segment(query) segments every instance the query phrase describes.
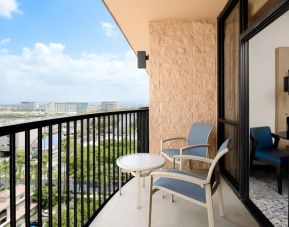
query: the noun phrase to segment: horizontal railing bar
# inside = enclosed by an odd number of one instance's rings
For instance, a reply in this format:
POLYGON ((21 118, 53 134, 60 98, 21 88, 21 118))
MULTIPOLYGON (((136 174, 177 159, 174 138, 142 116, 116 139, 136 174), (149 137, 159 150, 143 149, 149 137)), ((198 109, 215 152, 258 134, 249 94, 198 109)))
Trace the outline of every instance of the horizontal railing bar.
POLYGON ((145 108, 141 108, 133 110, 117 111, 109 112, 105 112, 89 114, 78 115, 65 117, 52 118, 40 120, 24 122, 19 124, 14 124, 3 126, 0 127, 0 137, 3 136, 7 135, 11 133, 16 133, 21 132, 26 130, 30 130, 42 127, 45 127, 68 122, 78 120, 85 120, 83 119, 98 117, 103 116, 107 116, 117 114, 122 114, 140 112, 147 111, 148 109, 146 106, 145 108))

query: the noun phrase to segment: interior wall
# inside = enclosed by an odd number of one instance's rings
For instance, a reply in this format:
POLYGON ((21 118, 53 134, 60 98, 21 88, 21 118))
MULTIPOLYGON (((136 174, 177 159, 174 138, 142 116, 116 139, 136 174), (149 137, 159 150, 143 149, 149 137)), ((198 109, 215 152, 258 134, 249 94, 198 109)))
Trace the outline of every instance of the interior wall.
MULTIPOLYGON (((217 106, 216 62, 216 24, 205 21, 154 21, 149 24, 150 34, 149 78, 150 92, 150 152, 160 154, 160 140, 174 136, 187 136, 189 130, 193 123, 198 122, 210 123, 216 126, 217 106)), ((215 152, 216 142, 216 134, 210 140, 211 147, 210 151, 211 155, 215 152)), ((179 146, 182 144, 172 144, 172 146, 179 146)))
POLYGON ((275 127, 276 131, 280 132, 281 131, 286 131, 286 118, 289 117, 289 94, 286 92, 284 92, 284 75, 288 75, 289 67, 289 47, 279 47, 281 48, 276 48, 275 53, 275 107, 275 111, 276 109, 275 116, 276 116, 275 123, 275 127))
POLYGON ((270 126, 272 131, 275 132, 275 49, 279 47, 289 47, 289 11, 261 32, 251 39, 249 45, 249 90, 250 98, 249 96, 250 114, 250 127, 265 126, 270 126))

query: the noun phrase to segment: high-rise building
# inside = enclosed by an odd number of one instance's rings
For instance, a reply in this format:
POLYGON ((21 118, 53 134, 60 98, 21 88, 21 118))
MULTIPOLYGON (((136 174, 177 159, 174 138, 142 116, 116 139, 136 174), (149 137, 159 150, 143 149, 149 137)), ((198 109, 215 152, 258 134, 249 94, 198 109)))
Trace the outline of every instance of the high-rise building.
POLYGON ((31 111, 35 110, 39 108, 39 104, 36 102, 21 102, 20 108, 23 110, 31 111))
POLYGON ((103 101, 105 102, 101 102, 101 109, 104 111, 111 111, 115 110, 119 108, 119 103, 114 101, 103 101))
POLYGON ((47 112, 67 113, 82 113, 87 112, 88 104, 89 103, 75 102, 60 102, 56 103, 52 102, 49 102, 47 106, 47 112))
POLYGON ((0 157, 2 157, 8 155, 10 151, 10 149, 9 136, 4 136, 0 137, 0 157))

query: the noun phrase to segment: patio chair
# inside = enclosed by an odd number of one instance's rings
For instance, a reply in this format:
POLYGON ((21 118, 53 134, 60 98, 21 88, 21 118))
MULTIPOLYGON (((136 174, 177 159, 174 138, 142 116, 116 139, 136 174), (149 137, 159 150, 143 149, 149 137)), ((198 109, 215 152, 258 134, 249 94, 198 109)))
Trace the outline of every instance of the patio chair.
MULTIPOLYGON (((173 162, 174 158, 174 156, 191 155, 206 157, 208 156, 208 149, 209 145, 208 142, 210 135, 212 132, 214 128, 211 124, 198 123, 194 123, 196 124, 193 124, 189 132, 189 134, 187 140, 187 146, 178 149, 174 149, 168 148, 169 149, 164 149, 164 144, 170 141, 180 140, 184 140, 185 142, 186 138, 184 137, 179 137, 169 138, 162 140, 161 141, 161 155, 163 156, 171 162, 173 162)), ((178 159, 176 160, 180 165, 180 169, 182 169, 182 159, 178 159)))
POLYGON ((277 181, 278 193, 282 195, 282 176, 281 171, 282 167, 288 165, 288 155, 289 157, 288 151, 284 150, 278 150, 278 146, 280 138, 272 133, 270 127, 265 126, 263 127, 256 127, 250 129, 250 136, 252 143, 250 157, 250 169, 252 169, 253 160, 261 161, 270 165, 275 166, 276 170, 277 181), (272 139, 272 138, 274 138, 274 145, 272 139))
POLYGON ((228 146, 230 139, 227 139, 220 147, 214 159, 211 159, 204 157, 189 155, 191 156, 179 156, 174 158, 188 159, 205 162, 210 164, 210 167, 207 176, 204 178, 197 177, 186 172, 176 169, 172 169, 166 172, 152 172, 150 176, 150 190, 149 219, 148 226, 151 227, 152 201, 152 196, 156 191, 161 190, 171 193, 174 195, 204 207, 207 208, 209 227, 213 227, 214 225, 213 209, 212 200, 212 196, 217 190, 219 197, 219 212, 220 216, 224 216, 223 200, 222 195, 221 181, 219 175, 215 171, 215 167, 217 166, 219 159, 223 156, 229 151, 228 146), (160 177, 154 182, 153 184, 154 177, 160 177))

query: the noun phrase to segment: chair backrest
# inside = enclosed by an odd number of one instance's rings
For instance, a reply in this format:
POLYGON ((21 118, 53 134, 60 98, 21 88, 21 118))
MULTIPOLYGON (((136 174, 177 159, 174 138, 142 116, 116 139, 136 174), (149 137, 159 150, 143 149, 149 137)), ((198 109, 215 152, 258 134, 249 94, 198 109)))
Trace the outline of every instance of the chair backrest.
POLYGON ((258 150, 262 149, 263 150, 273 149, 274 147, 272 139, 272 136, 270 127, 266 126, 262 127, 255 127, 250 129, 250 134, 251 138, 255 140, 256 144, 256 148, 254 149, 258 150))
MULTIPOLYGON (((190 130, 188 137, 188 145, 204 144, 208 144, 209 137, 214 127, 210 124, 198 123, 194 123, 196 124, 193 124, 190 130)), ((191 151, 193 151, 195 155, 206 157, 207 155, 207 148, 195 148, 191 151)))
POLYGON ((223 156, 229 151, 228 146, 230 142, 230 138, 226 140, 225 140, 221 146, 219 148, 219 150, 218 150, 216 155, 212 162, 208 172, 207 179, 207 180, 211 181, 211 178, 213 174, 215 168, 219 161, 222 156, 223 156))

